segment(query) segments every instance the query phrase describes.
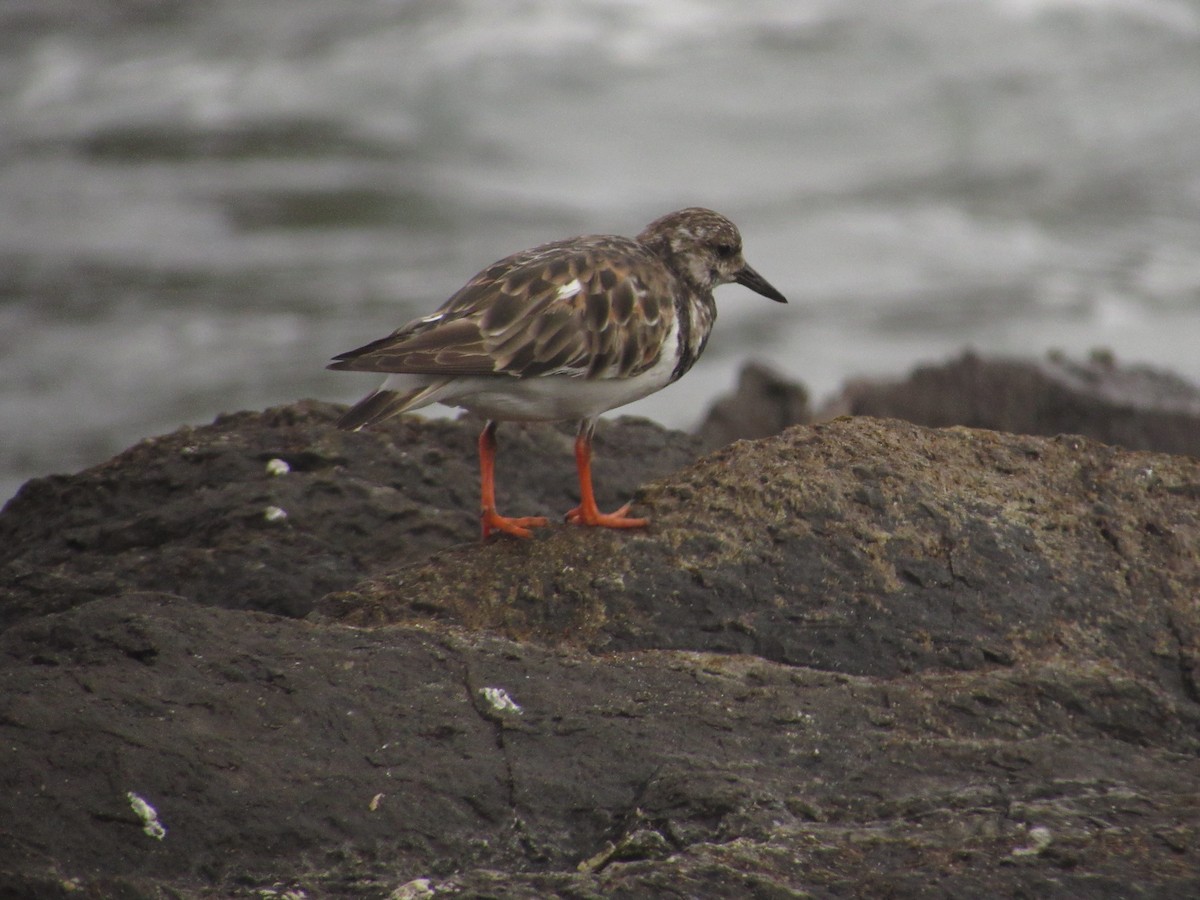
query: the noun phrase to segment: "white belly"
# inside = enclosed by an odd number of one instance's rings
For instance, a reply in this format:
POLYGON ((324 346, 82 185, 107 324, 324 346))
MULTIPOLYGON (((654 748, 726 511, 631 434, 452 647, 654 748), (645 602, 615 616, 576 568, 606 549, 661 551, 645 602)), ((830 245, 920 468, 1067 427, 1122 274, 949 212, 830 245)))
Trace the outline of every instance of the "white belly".
POLYGON ((589 419, 649 395, 669 383, 669 371, 665 377, 652 377, 652 371, 631 379, 589 379, 566 376, 546 376, 524 379, 503 376, 486 378, 473 377, 457 379, 437 398, 438 402, 471 410, 487 417, 502 420, 542 420, 589 419))
MULTIPOLYGON (((435 402, 467 409, 489 418, 500 420, 547 421, 592 419, 607 411, 635 401, 661 389, 670 383, 676 362, 677 329, 673 328, 667 337, 662 354, 653 367, 642 374, 629 378, 590 379, 565 375, 552 375, 523 378, 507 376, 464 376, 453 379, 411 409, 435 402)), ((428 384, 438 380, 432 376, 392 375, 384 385, 385 389, 407 391, 419 384, 428 384)))

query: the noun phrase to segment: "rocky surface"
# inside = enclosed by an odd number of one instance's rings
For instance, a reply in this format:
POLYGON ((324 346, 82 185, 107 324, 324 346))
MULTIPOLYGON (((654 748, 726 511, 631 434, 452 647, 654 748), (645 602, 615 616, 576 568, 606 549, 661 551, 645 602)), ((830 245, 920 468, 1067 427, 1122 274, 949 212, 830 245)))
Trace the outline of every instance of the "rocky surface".
MULTIPOLYGON (((1142 366, 1120 366, 1110 353, 1098 352, 1082 363, 1053 354, 1042 360, 984 359, 971 352, 945 364, 922 366, 900 381, 859 380, 850 384, 819 412, 822 419, 844 414, 894 417, 933 427, 961 425, 1018 433, 1048 435, 1076 433, 1122 447, 1200 456, 1200 389, 1170 373, 1142 366)), ((764 393, 757 402, 768 406, 772 400, 764 393)))
MULTIPOLYGON (((1077 437, 1044 438, 862 418, 837 420, 697 458, 698 440, 634 421, 613 423, 599 438, 597 482, 605 507, 631 496, 653 524, 642 533, 550 526, 531 541, 476 540, 475 422, 404 420, 374 433, 343 435, 330 427, 338 408, 309 403, 234 417, 145 442, 95 470, 30 483, 0 517, 0 897, 391 897, 1198 896, 1200 877, 1200 462, 1183 456, 1125 451, 1077 437), (268 475, 270 459, 288 460, 288 474, 268 475)), ((563 511, 574 503, 569 429, 502 428, 501 503, 515 514, 563 511)))
POLYGON ((1128 453, 1075 436, 1049 440, 962 429, 932 430, 894 421, 844 419, 759 442, 741 442, 642 490, 637 508, 654 523, 648 532, 579 534, 574 528, 551 531, 536 541, 491 548, 460 547, 326 598, 318 609, 322 620, 374 625, 435 619, 524 639, 581 643, 598 652, 659 648, 749 654, 791 665, 890 678, 933 668, 969 670, 1059 651, 1063 644, 1087 648, 1090 656, 1155 679, 1178 694, 1200 697, 1191 651, 1200 585, 1200 463, 1186 458, 1128 453))
MULTIPOLYGON (((425 558, 433 551, 478 537, 478 421, 402 419, 376 430, 349 434, 332 427, 342 407, 312 401, 266 411, 223 416, 210 426, 183 429, 139 443, 107 463, 72 476, 54 476, 26 483, 0 514, 0 583, 5 587, 0 626, 30 615, 65 609, 82 602, 139 590, 170 592, 209 605, 303 617, 323 593, 351 586, 368 572, 425 558), (273 477, 268 467, 274 459, 286 462, 289 475, 273 477)), ((498 491, 502 512, 562 514, 578 502, 571 427, 505 425, 499 429, 498 491)), ((595 481, 599 502, 618 506, 646 481, 677 469, 700 454, 698 441, 639 419, 600 423, 596 438, 595 481)))

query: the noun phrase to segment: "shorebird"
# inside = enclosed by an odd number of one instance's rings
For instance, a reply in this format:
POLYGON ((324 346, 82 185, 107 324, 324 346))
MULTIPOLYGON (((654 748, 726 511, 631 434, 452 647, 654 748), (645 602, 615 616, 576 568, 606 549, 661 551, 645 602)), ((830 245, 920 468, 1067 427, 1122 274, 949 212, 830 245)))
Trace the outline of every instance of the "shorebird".
POLYGON ((481 526, 484 540, 494 531, 529 538, 531 528, 548 524, 543 516, 507 517, 497 513, 495 497, 496 432, 499 421, 579 421, 575 450, 581 503, 566 514, 567 522, 624 529, 646 526, 649 520, 629 516, 630 503, 611 513, 599 512, 591 478, 592 440, 598 415, 660 390, 685 375, 703 351, 717 315, 712 289, 734 281, 776 302, 787 303, 785 297, 744 261, 740 232, 732 222, 712 210, 692 206, 657 218, 633 239, 614 235, 588 235, 544 244, 501 259, 477 274, 435 312, 407 323, 388 336, 334 357, 329 369, 391 374, 379 389, 354 405, 337 423, 340 428, 356 430, 436 402, 472 410, 488 419, 478 441, 481 472, 481 526))

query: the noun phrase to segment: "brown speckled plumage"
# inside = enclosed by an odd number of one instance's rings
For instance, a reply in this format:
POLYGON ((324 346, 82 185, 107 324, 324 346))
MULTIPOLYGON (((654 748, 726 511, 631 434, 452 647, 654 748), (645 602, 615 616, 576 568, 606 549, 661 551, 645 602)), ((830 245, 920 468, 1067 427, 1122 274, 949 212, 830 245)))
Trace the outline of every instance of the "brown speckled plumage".
POLYGON ((636 242, 620 237, 594 236, 551 243, 507 257, 475 276, 433 315, 412 321, 388 337, 338 358, 337 368, 381 372, 403 372, 436 375, 506 375, 521 378, 560 374, 592 378, 628 377, 647 369, 657 357, 675 308, 662 300, 676 293, 669 271, 636 242), (578 280, 579 290, 568 297, 564 288, 578 280))
MULTIPOLYGON (((389 336, 335 357, 332 369, 394 374, 380 390, 358 402, 338 424, 352 430, 436 401, 476 410, 492 419, 580 419, 581 437, 590 453, 590 435, 597 415, 658 390, 685 374, 703 350, 716 317, 713 287, 735 281, 781 303, 785 298, 744 262, 738 229, 726 218, 708 209, 687 208, 654 220, 634 239, 611 235, 591 235, 549 243, 505 257, 477 274, 434 313, 407 323, 389 336)), ((489 422, 488 438, 494 449, 494 426, 489 422)), ((586 470, 580 461, 581 486, 586 470)))
MULTIPOLYGON (((695 276, 693 260, 712 270, 706 255, 738 263, 731 274, 746 270, 737 229, 725 218, 707 210, 687 209, 654 221, 635 240, 607 234, 551 242, 501 259, 475 276, 432 315, 411 321, 387 337, 337 357, 330 369, 451 376, 505 375, 520 378, 554 375, 594 378, 627 378, 649 370, 663 352, 677 352, 663 343, 676 318, 687 324, 681 330, 680 365, 673 370, 673 380, 684 374, 703 349, 717 312, 711 291, 715 280, 695 276), (578 280, 579 291, 563 290, 578 280)), ((781 299, 772 288, 765 295, 781 299)))

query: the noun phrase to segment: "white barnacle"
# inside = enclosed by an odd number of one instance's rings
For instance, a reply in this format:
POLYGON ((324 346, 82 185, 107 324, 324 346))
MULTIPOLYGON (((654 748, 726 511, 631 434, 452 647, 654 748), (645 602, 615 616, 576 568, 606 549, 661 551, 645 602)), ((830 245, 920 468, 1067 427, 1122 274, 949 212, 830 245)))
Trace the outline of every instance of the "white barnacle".
POLYGON ((279 476, 287 474, 291 471, 290 466, 286 461, 280 458, 273 458, 266 463, 266 470, 269 475, 274 476, 279 476))
POLYGON ((1027 856, 1039 854, 1051 844, 1053 838, 1051 830, 1044 826, 1036 826, 1029 829, 1028 834, 1030 844, 1024 847, 1016 848, 1011 851, 1011 856, 1027 856))
POLYGON ((259 888, 255 891, 255 895, 263 900, 270 900, 270 898, 279 898, 279 900, 307 900, 307 894, 303 889, 295 888, 277 882, 269 887, 265 887, 259 888))
POLYGON ((493 687, 483 687, 479 692, 492 708, 498 712, 511 712, 520 714, 522 709, 503 688, 493 687))
POLYGON ((430 878, 417 878, 398 887, 389 895, 388 900, 423 900, 434 897, 437 892, 430 878))
POLYGON ((263 514, 265 520, 269 523, 276 523, 287 519, 288 513, 283 509, 277 506, 272 505, 265 508, 263 514))
POLYGON ((167 832, 165 827, 160 822, 156 811, 145 799, 133 792, 128 792, 126 796, 133 811, 143 823, 143 833, 158 840, 165 838, 167 832))

